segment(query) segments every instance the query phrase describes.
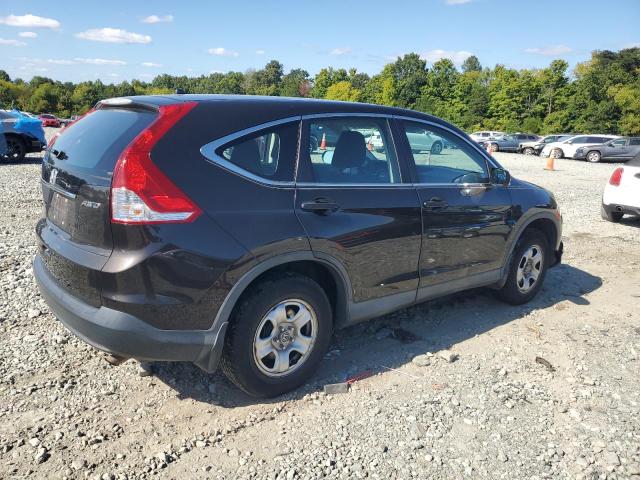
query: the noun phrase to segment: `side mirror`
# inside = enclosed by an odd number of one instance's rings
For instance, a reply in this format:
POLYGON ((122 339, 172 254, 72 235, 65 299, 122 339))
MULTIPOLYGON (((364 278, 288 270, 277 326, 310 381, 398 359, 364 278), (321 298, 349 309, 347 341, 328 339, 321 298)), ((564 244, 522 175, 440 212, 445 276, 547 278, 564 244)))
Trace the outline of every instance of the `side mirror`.
POLYGON ((508 186, 510 182, 511 178, 510 173, 506 170, 502 168, 494 168, 491 172, 491 179, 493 183, 499 185, 508 186))

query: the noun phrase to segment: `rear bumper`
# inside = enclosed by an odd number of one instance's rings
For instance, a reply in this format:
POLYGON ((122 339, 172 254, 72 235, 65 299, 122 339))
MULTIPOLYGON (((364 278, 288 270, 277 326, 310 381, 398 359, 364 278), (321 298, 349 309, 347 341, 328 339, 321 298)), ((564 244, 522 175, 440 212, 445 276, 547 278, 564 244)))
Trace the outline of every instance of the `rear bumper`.
POLYGON ((40 292, 53 313, 65 327, 85 342, 105 352, 129 358, 152 361, 191 361, 207 372, 212 372, 216 370, 222 351, 227 323, 223 323, 215 330, 162 330, 154 327, 129 314, 104 307, 94 307, 73 296, 61 287, 48 271, 41 258, 38 254, 33 263, 34 273, 40 292))
POLYGON ((607 204, 603 203, 602 206, 605 211, 610 214, 616 212, 620 212, 629 215, 640 216, 640 207, 635 207, 627 205, 622 205, 613 203, 611 204, 607 204))

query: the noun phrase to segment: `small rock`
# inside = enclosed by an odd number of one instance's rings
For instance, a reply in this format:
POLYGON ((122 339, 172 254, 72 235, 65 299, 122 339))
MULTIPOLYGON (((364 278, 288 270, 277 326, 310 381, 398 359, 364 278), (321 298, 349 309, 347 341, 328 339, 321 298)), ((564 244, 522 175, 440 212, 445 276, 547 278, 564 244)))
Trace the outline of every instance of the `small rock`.
POLYGON ((145 377, 152 376, 153 374, 152 367, 150 363, 146 362, 138 362, 137 367, 137 374, 141 377, 145 377))
POLYGON ((206 446, 206 442, 201 440, 199 440, 195 442, 195 446, 199 448, 202 448, 206 446))
POLYGON ((28 442, 32 447, 36 447, 40 445, 40 443, 41 443, 39 439, 34 437, 34 438, 29 439, 28 442))
POLYGON ((504 452, 499 452, 498 456, 498 460, 504 463, 508 461, 509 458, 508 457, 504 452))
POLYGON ((456 353, 452 352, 449 350, 440 350, 442 351, 438 352, 438 356, 446 361, 446 362, 451 363, 455 362, 458 358, 458 356, 456 353))
POLYGON ((85 459, 79 458, 77 458, 72 461, 71 465, 74 470, 80 470, 86 467, 87 463, 85 459))
POLYGON ((41 311, 38 309, 28 309, 28 318, 31 319, 35 318, 41 315, 41 311))
POLYGON ((607 452, 603 455, 602 460, 602 462, 605 466, 610 467, 620 466, 620 461, 618 455, 614 452, 607 452))
POLYGON ((50 456, 46 448, 42 447, 37 450, 35 457, 35 461, 39 464, 45 462, 49 457, 50 456))
POLYGON ((426 354, 416 355, 412 360, 412 364, 413 363, 418 366, 422 367, 431 365, 431 357, 426 354))
POLYGON ((375 337, 377 340, 381 340, 385 338, 389 337, 393 334, 392 330, 386 327, 381 328, 377 333, 376 331, 375 337))

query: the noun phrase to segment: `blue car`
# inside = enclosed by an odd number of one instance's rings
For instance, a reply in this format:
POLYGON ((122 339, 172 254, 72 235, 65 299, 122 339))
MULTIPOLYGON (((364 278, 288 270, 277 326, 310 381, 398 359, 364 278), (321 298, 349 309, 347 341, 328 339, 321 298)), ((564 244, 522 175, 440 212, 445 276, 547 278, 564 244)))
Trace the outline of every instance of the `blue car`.
POLYGON ((0 110, 0 162, 19 162, 24 158, 27 153, 35 152, 39 152, 46 147, 46 141, 44 131, 40 120, 16 110, 8 111, 0 110))

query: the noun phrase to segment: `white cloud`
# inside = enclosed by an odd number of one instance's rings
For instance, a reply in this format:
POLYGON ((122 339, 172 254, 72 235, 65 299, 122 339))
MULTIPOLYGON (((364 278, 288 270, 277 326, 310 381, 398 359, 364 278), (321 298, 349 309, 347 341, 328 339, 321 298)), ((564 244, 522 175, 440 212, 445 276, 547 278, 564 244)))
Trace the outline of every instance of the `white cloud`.
POLYGON ((27 45, 26 43, 13 39, 8 39, 0 38, 0 45, 22 47, 27 45))
POLYGON ((332 50, 330 52, 331 55, 344 55, 349 53, 352 51, 351 47, 337 47, 339 48, 335 48, 332 50))
POLYGON ((147 67, 158 68, 163 66, 162 64, 151 62, 144 62, 140 65, 147 67))
POLYGON ((208 51, 209 54, 218 56, 237 57, 239 56, 239 53, 235 51, 231 51, 226 49, 222 47, 219 47, 215 48, 210 48, 208 51))
POLYGON ((259 49, 255 51, 256 55, 264 55, 266 53, 265 50, 261 49, 259 49))
POLYGON ((36 34, 38 33, 27 31, 23 32, 20 32, 18 35, 23 38, 35 38, 39 35, 36 34))
POLYGON ((572 52, 572 48, 565 45, 554 45, 550 46, 533 48, 529 48, 525 49, 526 53, 538 54, 548 56, 553 56, 565 54, 572 52))
POLYGON ((36 16, 31 14, 27 14, 21 16, 11 15, 4 17, 0 17, 0 23, 15 27, 32 28, 44 28, 57 29, 61 26, 60 22, 54 19, 36 16))
POLYGON ((153 40, 150 36, 126 31, 122 29, 108 28, 94 29, 90 29, 76 34, 75 36, 81 39, 100 42, 126 44, 148 44, 153 40))
POLYGON ((472 55, 472 53, 467 51, 453 51, 438 49, 434 49, 421 54, 421 58, 429 62, 433 63, 441 59, 450 59, 454 64, 459 65, 463 63, 465 59, 472 55))
POLYGON ((113 60, 98 58, 74 58, 74 61, 79 63, 97 65, 109 65, 111 66, 126 65, 126 62, 121 60, 113 60))
POLYGON ((48 59, 47 58, 46 63, 57 65, 71 65, 76 64, 76 62, 72 60, 62 59, 48 59))
POLYGON ((458 5, 470 3, 473 0, 446 0, 445 4, 446 3, 448 5, 458 5))
POLYGON ((151 15, 142 19, 143 24, 144 23, 150 24, 163 23, 168 23, 173 22, 173 18, 174 19, 173 15, 164 15, 160 16, 156 15, 151 15))

